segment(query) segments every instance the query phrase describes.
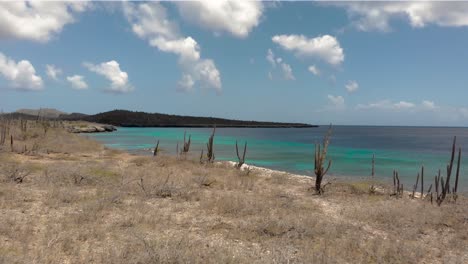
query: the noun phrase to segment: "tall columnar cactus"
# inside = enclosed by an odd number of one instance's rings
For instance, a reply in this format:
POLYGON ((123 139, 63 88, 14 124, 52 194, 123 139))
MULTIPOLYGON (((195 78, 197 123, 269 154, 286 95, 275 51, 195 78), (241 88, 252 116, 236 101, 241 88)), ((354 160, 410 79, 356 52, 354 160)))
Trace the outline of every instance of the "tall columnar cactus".
POLYGON ((315 145, 315 153, 314 172, 316 177, 315 184, 315 190, 317 194, 321 194, 323 193, 322 184, 323 177, 325 176, 329 169, 331 165, 332 161, 328 159, 328 164, 326 168, 326 170, 324 166, 326 159, 329 143, 331 135, 332 129, 331 124, 324 138, 322 145, 318 144, 315 145))
POLYGON ((186 130, 184 133, 184 140, 182 152, 183 153, 185 154, 189 152, 191 141, 191 136, 190 134, 187 142, 186 139, 186 130))
POLYGON ((209 162, 213 162, 215 158, 214 151, 214 138, 216 127, 214 127, 211 136, 209 138, 207 145, 207 161, 209 162))
MULTIPOLYGON (((450 181, 452 173, 454 162, 455 157, 456 141, 456 137, 454 137, 452 147, 450 160, 446 167, 447 175, 444 182, 444 178, 440 176, 440 169, 439 171, 439 175, 435 177, 436 199, 438 205, 440 206, 450 192, 450 181), (441 188, 439 189, 439 184, 441 188)), ((459 148, 458 155, 456 172, 455 177, 455 186, 452 190, 454 200, 458 199, 457 198, 457 193, 459 174, 460 170, 461 154, 461 148, 459 148)))
POLYGON ((247 147, 247 142, 245 142, 243 154, 241 159, 241 156, 239 155, 238 144, 236 140, 236 152, 238 159, 238 164, 237 162, 236 167, 240 169, 245 162, 245 158, 247 147))
POLYGON ((424 197, 424 166, 422 166, 421 169, 421 194, 420 198, 423 199, 424 197))
POLYGON ((413 189, 411 197, 412 198, 414 199, 415 197, 415 193, 417 189, 419 181, 420 175, 418 172, 415 185, 413 185, 413 189))
POLYGON ((398 198, 402 197, 404 188, 403 184, 401 183, 400 182, 398 171, 393 170, 393 179, 394 189, 393 196, 394 194, 396 198, 398 198))

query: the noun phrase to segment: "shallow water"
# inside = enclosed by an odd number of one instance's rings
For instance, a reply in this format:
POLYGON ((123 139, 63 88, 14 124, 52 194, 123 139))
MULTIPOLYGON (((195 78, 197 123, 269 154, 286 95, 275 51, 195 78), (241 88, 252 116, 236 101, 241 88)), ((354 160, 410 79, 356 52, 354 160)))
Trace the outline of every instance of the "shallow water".
MULTIPOLYGON (((393 169, 397 169, 407 189, 413 183, 423 163, 425 167, 425 181, 427 186, 433 182, 433 178, 440 167, 444 176, 445 167, 450 157, 451 145, 453 136, 457 135, 457 146, 465 150, 468 145, 468 128, 414 127, 335 126, 334 125, 329 151, 329 156, 333 161, 329 174, 340 176, 369 176, 371 172, 371 164, 372 154, 376 154, 376 176, 391 181, 393 169)), ((317 128, 217 128, 215 138, 215 154, 217 160, 236 160, 235 141, 239 140, 239 149, 243 148, 244 141, 248 142, 246 162, 253 165, 308 175, 313 175, 314 149, 314 143, 321 141, 328 127, 324 126, 317 128)), ((92 137, 110 147, 151 155, 151 149, 159 138, 160 148, 164 153, 175 154, 177 141, 182 146, 185 129, 191 136, 192 142, 191 149, 192 155, 198 156, 202 148, 206 148, 206 143, 212 129, 205 128, 119 128, 117 132, 88 134, 92 137)), ((468 191, 468 181, 465 175, 468 171, 468 162, 462 162, 460 185, 463 192, 468 191)))

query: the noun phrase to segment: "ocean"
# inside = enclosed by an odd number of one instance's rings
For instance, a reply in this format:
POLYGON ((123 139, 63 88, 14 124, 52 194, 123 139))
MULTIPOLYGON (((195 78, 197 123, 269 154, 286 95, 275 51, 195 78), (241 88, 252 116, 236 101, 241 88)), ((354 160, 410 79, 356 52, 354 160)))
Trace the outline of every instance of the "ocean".
MULTIPOLYGON (((439 168, 445 176, 447 162, 449 162, 453 137, 457 135, 457 148, 462 147, 462 165, 460 171, 459 192, 468 192, 468 162, 464 157, 463 149, 468 149, 468 128, 432 127, 394 127, 372 126, 333 126, 328 155, 332 162, 328 177, 364 178, 371 176, 371 165, 372 155, 375 154, 375 169, 376 177, 388 182, 392 181, 393 170, 397 170, 407 190, 413 185, 422 165, 425 167, 425 181, 426 189, 433 180, 439 168)), ((247 141, 246 163, 253 165, 305 175, 313 175, 314 157, 314 144, 322 141, 323 137, 327 131, 328 126, 322 126, 315 128, 217 128, 214 140, 216 160, 226 160, 237 161, 235 145, 237 139, 240 152, 247 141)), ((192 143, 190 151, 194 158, 199 156, 202 148, 206 149, 206 143, 212 131, 210 128, 126 128, 122 127, 111 133, 96 133, 87 135, 112 148, 122 149, 134 153, 152 155, 151 150, 159 139, 162 153, 175 155, 177 142, 182 146, 184 132, 191 136, 192 143)))

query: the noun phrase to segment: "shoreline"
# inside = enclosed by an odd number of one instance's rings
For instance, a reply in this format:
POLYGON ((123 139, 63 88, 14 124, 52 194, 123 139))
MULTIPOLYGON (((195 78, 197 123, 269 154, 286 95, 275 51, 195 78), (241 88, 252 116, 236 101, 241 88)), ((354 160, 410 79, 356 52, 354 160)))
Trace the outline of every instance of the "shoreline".
POLYGON ((103 143, 85 136, 67 132, 63 127, 48 128, 41 123, 30 123, 26 130, 21 122, 12 122, 10 131, 14 138, 14 146, 0 144, 0 215, 0 259, 7 263, 33 262, 46 263, 128 263, 129 259, 139 263, 253 263, 314 263, 323 261, 345 263, 361 262, 404 263, 410 262, 441 263, 450 259, 463 263, 468 261, 468 254, 465 249, 468 233, 466 228, 468 208, 466 197, 461 195, 456 203, 447 200, 440 207, 427 200, 409 198, 406 191, 401 197, 391 196, 391 188, 379 189, 369 192, 369 182, 352 182, 327 175, 323 182, 331 181, 320 196, 314 192, 314 177, 245 164, 239 169, 234 168, 235 161, 218 161, 201 164, 196 154, 181 158, 163 153, 155 157, 107 147, 103 143))

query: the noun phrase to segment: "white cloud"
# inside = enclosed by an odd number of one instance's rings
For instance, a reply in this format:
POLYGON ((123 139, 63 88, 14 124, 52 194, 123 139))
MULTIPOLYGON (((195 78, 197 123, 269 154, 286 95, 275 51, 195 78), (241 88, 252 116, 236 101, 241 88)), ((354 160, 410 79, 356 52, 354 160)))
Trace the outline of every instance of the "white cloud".
MULTIPOLYGON (((283 59, 279 57, 275 57, 275 56, 271 49, 268 49, 266 58, 273 68, 276 68, 277 64, 279 66, 281 71, 282 71, 284 79, 289 80, 295 80, 295 77, 292 70, 291 66, 285 62, 284 61, 283 59)), ((271 81, 273 77, 273 76, 271 72, 269 72, 268 76, 271 81)))
POLYGON ((58 80, 58 74, 59 76, 62 72, 62 70, 53 65, 46 65, 46 73, 48 77, 54 80, 58 80))
POLYGON ((266 58, 269 63, 274 67, 276 66, 276 63, 274 54, 271 49, 268 49, 266 58))
POLYGON ((73 88, 79 90, 83 90, 88 88, 88 86, 84 79, 84 77, 80 75, 72 75, 74 76, 70 76, 66 77, 67 81, 71 83, 72 87, 73 88))
POLYGON ((339 42, 335 37, 328 35, 321 36, 314 38, 308 38, 303 35, 277 35, 272 37, 272 41, 278 44, 287 50, 295 52, 297 56, 308 56, 314 58, 320 59, 332 65, 340 65, 344 60, 344 55, 343 50, 340 46, 339 42))
POLYGON ((348 92, 352 93, 358 90, 359 86, 357 82, 353 80, 351 80, 346 83, 345 87, 348 92))
POLYGON ((150 45, 156 47, 162 51, 166 52, 170 52, 179 55, 182 60, 188 60, 195 61, 200 59, 200 50, 199 46, 195 40, 190 37, 182 38, 171 40, 166 39, 163 37, 159 37, 150 40, 150 45))
POLYGON ((175 39, 179 34, 179 30, 177 24, 169 20, 168 21, 166 9, 159 3, 152 2, 154 3, 144 3, 139 5, 131 3, 123 3, 123 9, 126 16, 132 27, 133 32, 141 38, 152 38, 156 36, 168 39, 175 39))
POLYGON ((0 39, 21 39, 42 42, 47 42, 56 34, 62 31, 64 26, 75 21, 74 15, 79 12, 83 12, 90 4, 87 2, 60 2, 38 1, 2 1, 0 4, 0 39))
POLYGON ((290 65, 285 63, 282 63, 281 66, 283 73, 285 79, 288 80, 295 80, 295 78, 293 74, 292 69, 290 65))
POLYGON ((393 103, 392 101, 388 100, 382 100, 374 103, 364 104, 359 104, 355 107, 358 109, 362 109, 363 110, 367 109, 384 110, 391 110, 395 111, 413 109, 419 109, 423 108, 424 104, 423 102, 420 107, 414 103, 406 101, 401 101, 393 103))
POLYGON ((182 78, 178 83, 179 90, 184 91, 184 92, 192 90, 194 83, 192 76, 187 74, 184 74, 182 77, 182 78))
POLYGON ((365 31, 377 30, 380 31, 387 31, 391 30, 390 21, 395 18, 404 18, 408 20, 412 27, 419 28, 423 27, 429 24, 433 24, 441 26, 453 27, 468 26, 468 3, 464 2, 426 1, 405 1, 385 2, 347 2, 333 3, 332 5, 344 7, 353 21, 352 25, 360 30, 365 31))
POLYGON ((414 108, 415 106, 415 104, 410 102, 404 101, 399 101, 399 102, 394 104, 393 106, 397 109, 405 109, 414 108))
POLYGON ((197 80, 201 83, 202 87, 209 88, 213 88, 216 92, 216 93, 220 94, 222 90, 221 78, 221 74, 217 68, 213 60, 207 59, 202 59, 187 67, 186 72, 190 73, 191 77, 195 80, 197 80))
POLYGON ((176 54, 179 58, 179 63, 183 71, 181 80, 178 83, 178 90, 183 91, 190 91, 194 85, 198 83, 205 87, 213 88, 217 93, 221 93, 222 87, 220 73, 212 59, 202 59, 199 44, 190 36, 186 37, 182 36, 175 22, 169 20, 166 10, 162 4, 158 2, 136 3, 124 2, 123 9, 128 21, 132 26, 132 31, 142 39, 146 39, 151 46, 155 47, 164 52, 176 54))
POLYGON ((343 96, 334 96, 329 94, 328 96, 327 96, 330 103, 331 103, 335 110, 343 110, 345 107, 345 101, 343 96))
POLYGON ((204 0, 200 1, 177 1, 176 4, 181 15, 185 19, 196 24, 214 31, 216 33, 227 32, 237 37, 243 38, 248 36, 252 29, 258 25, 263 11, 263 3, 259 1, 229 0, 204 0))
POLYGON ((0 73, 6 80, 10 81, 10 85, 14 88, 20 90, 31 91, 35 91, 43 89, 43 81, 41 77, 37 75, 35 69, 31 63, 27 60, 22 60, 16 63, 14 60, 7 57, 2 53, 0 51, 0 73))
POLYGON ((423 108, 430 110, 436 109, 437 107, 433 101, 424 100, 423 102, 422 100, 422 104, 423 108))
POLYGON ((310 72, 315 75, 318 76, 320 75, 320 71, 317 66, 313 65, 312 65, 308 67, 309 72, 310 72))
POLYGON ((122 93, 133 91, 134 87, 129 83, 128 76, 127 72, 123 72, 120 68, 120 66, 118 62, 114 60, 106 62, 96 65, 88 63, 84 63, 84 66, 90 70, 90 71, 94 72, 103 76, 111 82, 111 86, 107 90, 111 92, 122 93))

